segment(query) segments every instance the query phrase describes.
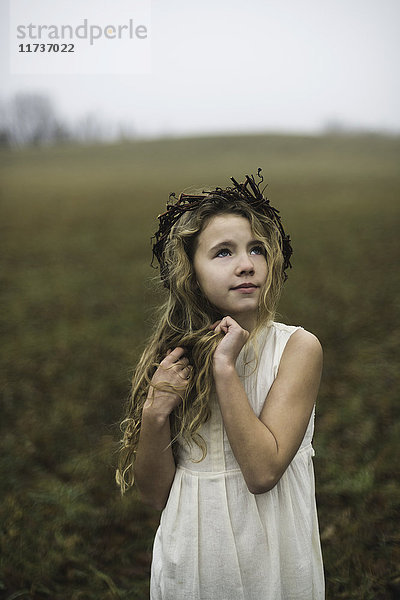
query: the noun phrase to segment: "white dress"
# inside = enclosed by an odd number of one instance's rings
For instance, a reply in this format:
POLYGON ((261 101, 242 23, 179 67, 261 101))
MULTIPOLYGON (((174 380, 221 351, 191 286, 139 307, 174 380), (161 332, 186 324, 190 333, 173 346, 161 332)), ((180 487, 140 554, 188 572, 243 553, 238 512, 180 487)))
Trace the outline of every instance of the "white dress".
MULTIPOLYGON (((227 438, 217 400, 213 398, 211 419, 202 426, 201 433, 207 444, 207 454, 204 460, 196 463, 190 459, 202 456, 195 444, 191 449, 183 443, 179 446, 178 464, 167 504, 163 511, 154 542, 151 576, 150 600, 324 600, 324 578, 315 499, 312 440, 314 425, 314 409, 299 450, 276 486, 266 493, 254 495, 249 492, 227 438)), ((260 334, 258 340, 258 364, 251 362, 243 349, 237 360, 236 367, 254 411, 259 416, 269 390, 276 377, 282 353, 291 334, 300 328, 274 323, 260 334)))

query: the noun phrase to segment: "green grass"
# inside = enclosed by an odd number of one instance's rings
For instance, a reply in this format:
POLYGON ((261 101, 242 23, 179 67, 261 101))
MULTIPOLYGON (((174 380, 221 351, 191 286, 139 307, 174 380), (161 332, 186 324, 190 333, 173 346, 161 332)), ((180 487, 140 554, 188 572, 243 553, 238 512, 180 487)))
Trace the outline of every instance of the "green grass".
POLYGON ((159 296, 150 280, 157 273, 150 268, 150 237, 170 191, 227 184, 231 174, 238 179, 262 166, 271 203, 280 207, 294 246, 293 264, 280 307, 280 319, 291 324, 301 324, 319 336, 325 351, 324 374, 318 403, 315 440, 317 496, 329 599, 389 600, 400 595, 399 471, 398 332, 399 299, 398 252, 400 175, 399 170, 400 139, 375 136, 343 137, 257 136, 146 141, 99 147, 63 147, 1 152, 1 374, 0 522, 1 526, 0 598, 87 600, 147 598, 151 545, 159 514, 139 504, 134 492, 122 500, 113 480, 118 421, 128 394, 132 368, 144 344, 159 296))

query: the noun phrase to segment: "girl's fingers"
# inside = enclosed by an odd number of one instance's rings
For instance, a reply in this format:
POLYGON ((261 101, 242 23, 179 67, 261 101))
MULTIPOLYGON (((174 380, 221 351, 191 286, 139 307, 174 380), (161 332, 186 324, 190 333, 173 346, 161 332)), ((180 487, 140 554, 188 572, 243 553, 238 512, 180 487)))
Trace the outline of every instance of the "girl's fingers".
POLYGON ((222 319, 217 321, 210 326, 210 329, 214 329, 215 333, 218 333, 222 331, 226 334, 230 326, 236 324, 236 322, 228 315, 222 318, 222 319))
POLYGON ((227 333, 229 326, 225 318, 224 319, 223 318, 215 329, 215 332, 218 333, 222 332, 227 333))
POLYGON ((186 367, 180 371, 179 376, 183 378, 182 379, 186 380, 190 379, 192 369, 191 366, 188 366, 186 367))
POLYGON ((174 364, 173 367, 177 367, 177 369, 176 369, 180 374, 182 373, 186 373, 191 370, 191 366, 188 361, 187 358, 185 364, 183 364, 183 361, 174 364))
POLYGON ((184 357, 175 363, 175 366, 181 366, 183 368, 187 367, 189 363, 189 359, 186 357, 184 357))
POLYGON ((177 347, 172 350, 167 351, 167 353, 165 357, 161 362, 165 364, 172 364, 176 362, 182 357, 183 357, 185 353, 185 349, 181 347, 177 347))
POLYGON ((182 347, 177 347, 171 352, 170 356, 173 356, 175 360, 175 361, 185 355, 186 349, 182 347))

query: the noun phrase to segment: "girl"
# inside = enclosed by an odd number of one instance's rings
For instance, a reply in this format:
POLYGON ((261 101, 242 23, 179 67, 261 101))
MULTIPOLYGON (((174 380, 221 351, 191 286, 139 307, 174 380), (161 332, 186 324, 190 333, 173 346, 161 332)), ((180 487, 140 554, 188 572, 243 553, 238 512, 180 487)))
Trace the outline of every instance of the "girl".
POLYGON ((151 576, 151 600, 320 600, 324 598, 324 579, 315 500, 312 441, 315 405, 322 369, 322 352, 318 340, 304 329, 274 322, 274 314, 292 251, 289 236, 285 235, 277 209, 272 208, 252 176, 225 189, 220 188, 195 196, 181 194, 178 200, 167 205, 167 212, 160 216, 153 251, 160 264, 160 275, 169 295, 161 310, 159 321, 135 371, 127 415, 122 425, 124 431, 117 478, 123 493, 135 481, 144 501, 163 511, 154 543, 151 576))

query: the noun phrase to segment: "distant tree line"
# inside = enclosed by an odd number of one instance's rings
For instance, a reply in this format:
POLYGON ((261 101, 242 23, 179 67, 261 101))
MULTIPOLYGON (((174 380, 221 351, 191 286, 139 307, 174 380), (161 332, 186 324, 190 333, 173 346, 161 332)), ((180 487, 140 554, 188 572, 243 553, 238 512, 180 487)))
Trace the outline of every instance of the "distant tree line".
POLYGON ((134 133, 128 126, 108 124, 98 118, 95 114, 89 113, 80 118, 75 123, 70 124, 59 116, 51 99, 44 94, 30 93, 17 93, 11 98, 0 102, 0 147, 17 147, 50 145, 69 142, 88 143, 102 142, 119 139, 130 139, 134 137, 134 133))

